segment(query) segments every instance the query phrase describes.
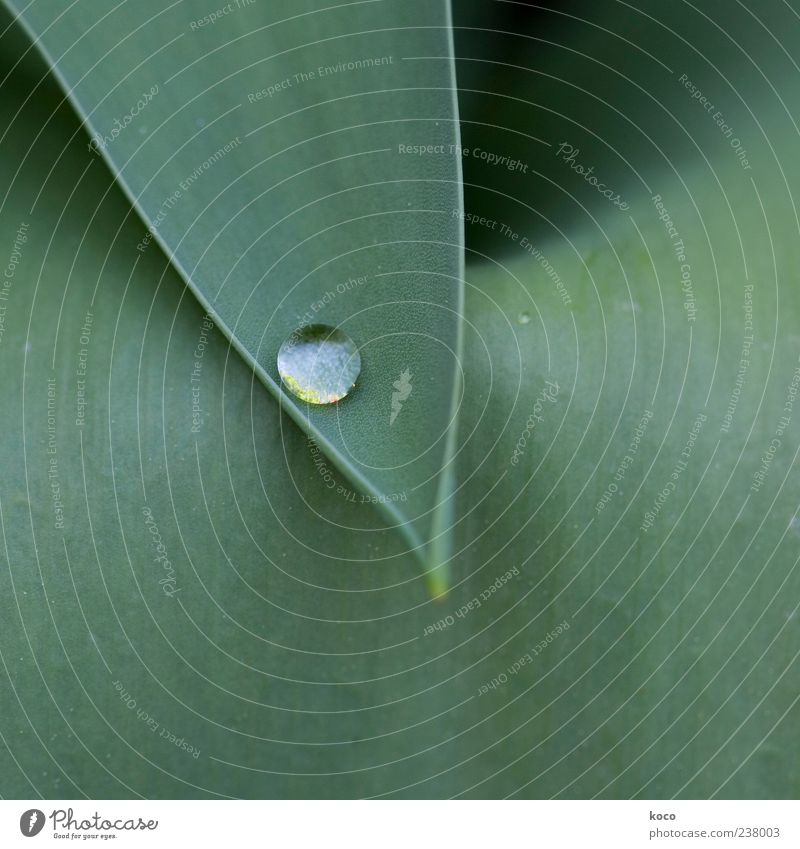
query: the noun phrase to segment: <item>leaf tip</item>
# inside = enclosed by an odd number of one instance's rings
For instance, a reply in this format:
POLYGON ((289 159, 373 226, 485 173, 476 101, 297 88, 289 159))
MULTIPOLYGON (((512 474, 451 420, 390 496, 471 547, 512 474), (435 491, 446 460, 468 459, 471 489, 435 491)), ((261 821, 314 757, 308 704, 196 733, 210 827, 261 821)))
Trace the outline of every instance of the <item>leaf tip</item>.
POLYGON ((439 602, 444 601, 447 596, 449 589, 449 584, 446 574, 442 566, 433 569, 426 574, 428 592, 432 600, 439 602))

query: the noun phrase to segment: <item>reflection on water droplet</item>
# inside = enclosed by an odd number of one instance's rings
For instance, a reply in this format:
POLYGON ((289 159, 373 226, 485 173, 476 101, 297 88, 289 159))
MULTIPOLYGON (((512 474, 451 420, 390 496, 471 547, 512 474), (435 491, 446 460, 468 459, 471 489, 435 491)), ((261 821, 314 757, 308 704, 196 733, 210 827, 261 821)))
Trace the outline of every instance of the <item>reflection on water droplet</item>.
POLYGON ((524 311, 519 313, 517 320, 520 325, 527 325, 530 321, 530 314, 526 311, 524 311))
POLYGON ((323 324, 315 324, 296 329, 283 344, 278 352, 277 363, 278 371, 285 386, 298 398, 312 404, 325 404, 334 403, 345 397, 354 386, 361 369, 360 355, 354 342, 341 330, 323 324))

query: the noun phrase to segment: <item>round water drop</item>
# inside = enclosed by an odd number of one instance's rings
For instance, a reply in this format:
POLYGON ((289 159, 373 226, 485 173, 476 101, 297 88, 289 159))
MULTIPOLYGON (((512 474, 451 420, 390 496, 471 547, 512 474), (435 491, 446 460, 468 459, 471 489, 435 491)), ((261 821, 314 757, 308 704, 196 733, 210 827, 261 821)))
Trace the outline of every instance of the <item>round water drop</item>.
POLYGON ((338 402, 351 391, 361 370, 361 358, 355 343, 342 331, 327 325, 315 324, 296 329, 283 343, 278 353, 277 362, 278 371, 284 384, 291 393, 310 404, 328 404, 338 402))
POLYGON ((526 311, 522 311, 524 312, 520 312, 517 318, 517 322, 521 325, 527 325, 530 321, 530 314, 526 311))

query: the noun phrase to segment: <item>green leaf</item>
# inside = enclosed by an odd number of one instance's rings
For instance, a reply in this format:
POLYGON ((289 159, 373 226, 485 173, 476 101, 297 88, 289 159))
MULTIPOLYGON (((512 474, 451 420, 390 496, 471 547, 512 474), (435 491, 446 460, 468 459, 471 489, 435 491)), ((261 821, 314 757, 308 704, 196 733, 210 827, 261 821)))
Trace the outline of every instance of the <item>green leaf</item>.
POLYGON ((140 253, 159 243, 209 315, 287 411, 358 490, 373 497, 431 569, 433 592, 444 591, 449 527, 436 513, 449 510, 454 416, 459 393, 457 380, 462 267, 459 162, 450 152, 457 138, 447 3, 442 0, 298 5, 292 2, 239 2, 210 13, 205 2, 118 4, 86 0, 68 6, 46 0, 25 8, 22 18, 83 119, 91 140, 150 229, 136 244, 140 253), (300 326, 320 323, 342 328, 360 347, 363 368, 354 393, 338 405, 306 404, 282 389, 276 366, 277 349, 300 326), (413 374, 413 398, 397 421, 391 420, 393 384, 406 368, 413 374), (413 58, 420 53, 444 58, 436 72, 413 58))
MULTIPOLYGON (((0 788, 5 797, 492 797, 795 798, 800 784, 798 741, 797 531, 799 412, 793 397, 800 353, 796 273, 800 243, 792 187, 798 183, 795 69, 769 33, 791 44, 799 34, 790 7, 772 8, 764 30, 745 8, 713 3, 701 12, 598 4, 581 20, 543 12, 531 34, 476 39, 485 78, 468 86, 498 95, 466 103, 464 145, 525 160, 524 174, 463 155, 472 220, 466 294, 452 585, 447 598, 432 603, 400 535, 313 447, 222 334, 208 328, 203 309, 156 245, 139 254, 142 226, 101 162, 89 158, 75 119, 49 81, 36 89, 40 65, 23 62, 0 89, 3 244, 15 262, 0 344, 8 384, 0 419, 4 437, 0 553, 0 788), (747 146, 749 171, 713 118, 680 81, 682 73, 699 86, 747 146), (554 151, 564 142, 631 206, 621 211, 554 151), (691 267, 691 289, 686 286, 666 209, 691 267), (56 528, 52 458, 66 527, 56 528), (192 434, 196 385, 205 418, 192 434), (86 381, 82 424, 78 379, 86 381), (198 342, 205 346, 195 385, 198 342)), ((4 62, 15 63, 20 40, 13 29, 4 38, 4 62)), ((516 17, 492 28, 525 31, 516 17)), ((441 59, 427 59, 427 74, 441 74, 441 59)), ((411 412, 416 384, 395 425, 411 412)))
POLYGON ((475 796, 655 798, 795 798, 800 789, 798 765, 798 564, 800 312, 796 275, 800 246, 796 201, 799 89, 791 57, 800 39, 798 20, 788 7, 771 6, 761 27, 750 11, 715 2, 679 15, 654 2, 615 13, 605 4, 518 21, 492 24, 510 34, 494 41, 473 30, 457 46, 482 82, 463 84, 487 93, 466 99, 464 145, 519 159, 528 167, 524 175, 465 154, 466 208, 474 215, 465 236, 475 264, 469 265, 466 314, 487 348, 465 335, 467 398, 484 386, 485 414, 466 404, 460 429, 477 430, 464 459, 475 474, 456 510, 469 524, 465 560, 475 568, 517 565, 529 584, 498 601, 485 666, 510 680, 480 697, 490 739, 460 791, 475 796), (592 176, 630 204, 624 211, 589 180, 592 176))
POLYGON ((0 483, 0 658, 0 774, 4 797, 356 796, 393 790, 398 780, 416 780, 441 768, 439 721, 465 697, 449 687, 432 685, 431 670, 445 667, 422 630, 441 615, 404 541, 375 506, 315 450, 205 314, 161 250, 136 251, 145 231, 103 164, 89 155, 72 114, 50 82, 23 106, 40 70, 31 78, 18 68, 0 99, 6 133, 0 152, 5 199, 0 224, 14 272, 4 305, 0 356, 9 377, 8 396, 0 411, 4 432, 3 477, 0 483), (202 427, 193 432, 195 403, 202 410, 202 427), (20 224, 27 225, 16 254, 13 247, 20 224), (398 762, 397 745, 413 747, 398 762))

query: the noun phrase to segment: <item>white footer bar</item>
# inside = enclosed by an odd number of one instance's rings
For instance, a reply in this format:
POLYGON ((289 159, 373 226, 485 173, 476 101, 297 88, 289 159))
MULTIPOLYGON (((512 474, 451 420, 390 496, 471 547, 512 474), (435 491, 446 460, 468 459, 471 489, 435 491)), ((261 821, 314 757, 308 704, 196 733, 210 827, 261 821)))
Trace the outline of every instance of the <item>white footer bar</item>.
POLYGON ((155 847, 318 847, 322 849, 401 849, 435 847, 446 849, 513 849, 517 847, 540 847, 638 849, 645 847, 773 847, 779 849, 800 847, 800 803, 792 801, 390 801, 354 802, 330 801, 54 801, 31 800, 27 801, 0 801, 0 847, 74 844, 155 847))

